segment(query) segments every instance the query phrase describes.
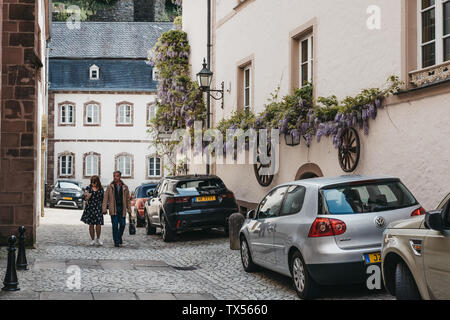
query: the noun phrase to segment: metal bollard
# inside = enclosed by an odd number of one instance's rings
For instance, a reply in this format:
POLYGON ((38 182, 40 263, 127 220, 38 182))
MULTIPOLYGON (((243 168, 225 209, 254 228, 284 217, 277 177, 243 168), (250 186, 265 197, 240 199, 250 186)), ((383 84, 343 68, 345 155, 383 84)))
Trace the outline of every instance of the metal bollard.
POLYGON ((28 270, 27 266, 27 261, 25 249, 25 234, 26 230, 24 226, 22 226, 18 228, 19 234, 19 246, 17 260, 16 264, 17 270, 28 270))
POLYGON ((5 277, 4 282, 3 281, 4 287, 1 289, 4 291, 16 291, 20 290, 18 287, 18 280, 16 271, 15 258, 15 251, 16 237, 13 235, 9 237, 8 242, 9 246, 8 251, 8 255, 7 268, 5 277))
POLYGON ((245 217, 240 213, 235 213, 229 217, 229 229, 230 249, 233 250, 240 250, 240 244, 239 233, 242 226, 245 221, 245 217))

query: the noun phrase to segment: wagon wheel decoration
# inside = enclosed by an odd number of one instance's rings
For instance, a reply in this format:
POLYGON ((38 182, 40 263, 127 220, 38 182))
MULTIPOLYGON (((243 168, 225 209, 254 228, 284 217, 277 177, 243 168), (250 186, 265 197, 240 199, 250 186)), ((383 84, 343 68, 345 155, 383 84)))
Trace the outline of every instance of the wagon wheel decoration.
MULTIPOLYGON (((266 174, 263 173, 264 169, 269 170, 272 165, 272 161, 267 164, 262 164, 260 161, 260 149, 261 147, 258 139, 258 146, 257 151, 258 153, 256 157, 256 162, 254 165, 254 170, 256 178, 258 182, 261 186, 266 187, 270 186, 274 178, 274 175, 266 174)), ((272 151, 272 149, 271 144, 269 139, 269 143, 267 145, 267 155, 271 157, 272 151)))
POLYGON ((339 146, 339 152, 338 156, 340 165, 343 171, 349 173, 355 171, 359 162, 360 156, 360 141, 359 136, 357 132, 354 128, 347 128, 342 132, 340 145, 339 146))

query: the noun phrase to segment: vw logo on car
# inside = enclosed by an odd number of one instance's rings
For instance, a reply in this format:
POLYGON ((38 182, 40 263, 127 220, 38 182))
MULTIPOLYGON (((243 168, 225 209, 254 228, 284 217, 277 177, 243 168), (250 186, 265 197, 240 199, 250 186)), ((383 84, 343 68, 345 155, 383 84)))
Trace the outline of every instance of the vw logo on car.
POLYGON ((380 216, 377 216, 374 220, 376 226, 380 229, 384 229, 386 225, 386 221, 384 217, 380 216))

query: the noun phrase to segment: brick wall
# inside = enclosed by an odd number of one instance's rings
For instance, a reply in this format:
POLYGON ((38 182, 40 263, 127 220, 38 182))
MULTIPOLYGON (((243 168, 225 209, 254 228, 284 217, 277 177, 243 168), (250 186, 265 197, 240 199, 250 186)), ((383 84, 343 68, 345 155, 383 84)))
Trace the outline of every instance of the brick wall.
POLYGON ((39 28, 35 19, 37 7, 35 0, 9 0, 3 1, 2 16, 2 54, 1 115, 0 174, 0 244, 5 244, 5 241, 10 234, 17 234, 17 228, 23 224, 27 229, 27 243, 35 242, 36 228, 36 210, 35 191, 37 187, 37 136, 37 79, 38 69, 41 64, 39 54, 39 28))

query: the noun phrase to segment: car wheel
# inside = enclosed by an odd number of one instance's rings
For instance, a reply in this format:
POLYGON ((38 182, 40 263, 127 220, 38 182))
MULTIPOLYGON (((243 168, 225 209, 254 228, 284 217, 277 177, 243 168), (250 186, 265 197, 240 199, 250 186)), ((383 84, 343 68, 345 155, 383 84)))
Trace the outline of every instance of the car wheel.
POLYGON ((395 295, 398 300, 420 300, 421 297, 414 279, 409 269, 405 263, 401 262, 397 264, 395 274, 395 295))
POLYGON ((145 228, 146 226, 146 231, 147 235, 155 235, 156 233, 156 227, 153 226, 150 222, 147 214, 145 210, 145 215, 147 222, 145 228))
POLYGON ((318 296, 319 290, 319 285, 313 280, 308 271, 305 264, 300 252, 296 251, 293 255, 290 261, 290 266, 293 283, 296 291, 299 297, 306 300, 313 299, 318 296))
POLYGON ((164 242, 171 242, 173 241, 175 237, 175 233, 171 230, 168 224, 166 217, 163 215, 161 218, 162 236, 164 242))
POLYGON ((251 255, 249 246, 245 238, 243 237, 242 236, 240 243, 240 245, 241 259, 244 270, 249 273, 253 272, 257 270, 257 267, 253 262, 251 255))

